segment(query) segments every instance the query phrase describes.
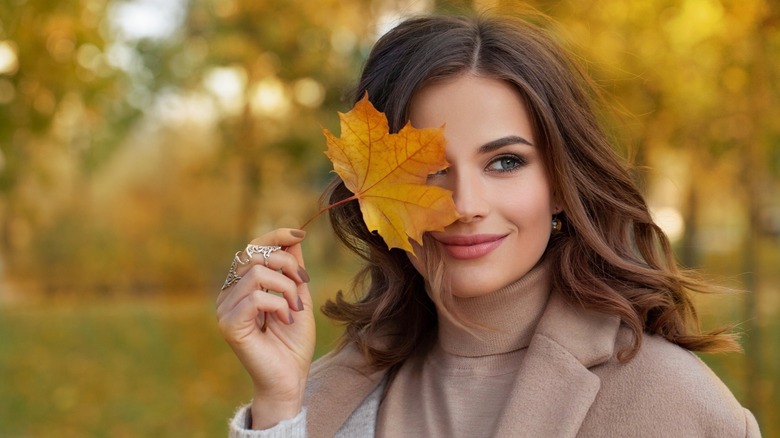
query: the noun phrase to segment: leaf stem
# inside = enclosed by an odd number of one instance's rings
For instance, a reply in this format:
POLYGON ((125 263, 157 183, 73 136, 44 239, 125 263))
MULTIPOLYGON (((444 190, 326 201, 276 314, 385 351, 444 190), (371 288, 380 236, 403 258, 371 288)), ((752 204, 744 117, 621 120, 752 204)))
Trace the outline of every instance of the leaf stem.
MULTIPOLYGON (((344 199, 335 203, 326 206, 322 208, 309 218, 304 223, 299 229, 303 230, 305 227, 320 215, 325 212, 332 208, 359 198, 355 195, 344 199)), ((267 320, 269 316, 267 312, 263 312, 263 323, 260 329, 264 334, 267 329, 267 320)), ((287 251, 287 246, 282 249, 287 251)))
POLYGON ((359 198, 355 195, 344 199, 332 204, 326 206, 322 208, 318 211, 312 216, 303 223, 303 224, 299 229, 303 230, 306 226, 320 215, 325 212, 337 206, 344 204, 353 200, 357 200, 359 198))

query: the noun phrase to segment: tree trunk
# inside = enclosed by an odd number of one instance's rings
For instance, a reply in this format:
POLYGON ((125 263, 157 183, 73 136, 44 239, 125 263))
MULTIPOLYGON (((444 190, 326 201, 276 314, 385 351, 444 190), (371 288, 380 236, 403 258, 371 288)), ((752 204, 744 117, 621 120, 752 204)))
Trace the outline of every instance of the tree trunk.
POLYGON ((238 128, 239 132, 236 137, 239 142, 238 149, 243 182, 241 199, 238 213, 237 224, 238 237, 242 242, 251 240, 257 218, 257 200, 260 194, 261 184, 260 171, 257 157, 260 140, 256 130, 256 125, 248 98, 244 108, 241 122, 238 128))
POLYGON ((679 251, 680 262, 687 268, 696 268, 700 263, 700 253, 697 243, 699 208, 700 204, 698 188, 696 184, 698 171, 694 170, 698 168, 695 164, 692 170, 691 182, 688 187, 688 191, 685 202, 684 213, 684 233, 680 242, 679 251))
POLYGON ((8 255, 10 247, 10 233, 8 217, 7 200, 7 195, 0 196, 0 304, 10 299, 9 292, 10 288, 6 273, 8 269, 8 255))

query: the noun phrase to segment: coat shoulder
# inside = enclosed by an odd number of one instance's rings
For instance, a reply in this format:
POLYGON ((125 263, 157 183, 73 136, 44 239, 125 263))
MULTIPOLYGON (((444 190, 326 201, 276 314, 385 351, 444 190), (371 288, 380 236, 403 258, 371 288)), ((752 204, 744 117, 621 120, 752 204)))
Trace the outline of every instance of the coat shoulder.
MULTIPOLYGON (((651 427, 663 435, 662 430, 675 437, 684 432, 686 436, 758 436, 757 427, 751 413, 741 406, 730 390, 700 358, 693 353, 658 336, 645 334, 639 353, 630 362, 620 363, 614 355, 608 362, 590 369, 601 378, 601 390, 591 410, 594 418, 600 418, 619 428, 629 420, 634 434, 637 426, 651 427)), ((621 327, 617 339, 615 352, 619 352, 631 344, 633 339, 629 329, 621 327)))
POLYGON ((316 361, 312 366, 307 383, 304 402, 307 407, 307 432, 309 437, 332 437, 381 383, 385 371, 375 371, 370 368, 362 354, 353 344, 348 344, 343 348, 329 353, 316 361))

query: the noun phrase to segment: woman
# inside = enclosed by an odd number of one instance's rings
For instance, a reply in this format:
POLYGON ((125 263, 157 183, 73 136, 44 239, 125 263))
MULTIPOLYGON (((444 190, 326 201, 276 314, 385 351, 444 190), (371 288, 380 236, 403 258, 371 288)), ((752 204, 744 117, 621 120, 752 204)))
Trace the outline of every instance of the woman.
MULTIPOLYGON (((688 291, 708 288, 677 269, 667 238, 653 222, 641 194, 608 143, 591 108, 592 87, 551 38, 532 24, 505 18, 420 17, 402 23, 379 40, 368 58, 355 97, 367 92, 373 104, 388 117, 391 131, 398 131, 408 120, 417 128, 446 126, 448 170, 430 176, 430 183, 451 189, 460 218, 441 232, 428 233, 416 257, 398 249, 388 250, 380 236, 368 232, 355 202, 330 210, 333 227, 341 240, 365 259, 364 293, 357 303, 346 302, 341 295, 323 307, 324 314, 347 325, 342 347, 311 365, 315 337, 312 307, 300 245, 305 235, 301 230, 279 229, 257 239, 236 260, 217 304, 220 329, 252 378, 255 398, 231 422, 231 436, 571 436, 759 436, 755 419, 691 351, 725 351, 737 348, 733 337, 723 332, 700 333, 688 291)), ((337 178, 328 191, 330 204, 351 195, 337 178)))

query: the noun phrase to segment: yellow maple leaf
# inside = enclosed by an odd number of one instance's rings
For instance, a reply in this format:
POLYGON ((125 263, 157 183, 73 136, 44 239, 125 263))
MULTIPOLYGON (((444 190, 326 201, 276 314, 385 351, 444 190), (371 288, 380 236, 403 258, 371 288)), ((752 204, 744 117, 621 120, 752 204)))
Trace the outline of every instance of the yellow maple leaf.
POLYGON ((328 149, 326 154, 333 163, 335 171, 342 179, 359 203, 363 218, 369 230, 378 232, 389 248, 399 248, 413 253, 410 238, 422 245, 422 233, 429 231, 440 231, 458 218, 451 192, 442 188, 425 184, 429 175, 444 169, 448 166, 445 156, 445 141, 442 128, 416 129, 408 123, 396 134, 390 134, 387 120, 384 114, 376 110, 365 95, 348 113, 339 113, 341 132, 340 139, 324 128, 328 149))

